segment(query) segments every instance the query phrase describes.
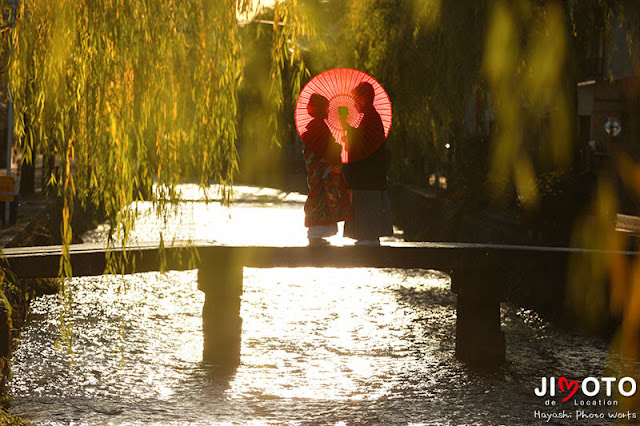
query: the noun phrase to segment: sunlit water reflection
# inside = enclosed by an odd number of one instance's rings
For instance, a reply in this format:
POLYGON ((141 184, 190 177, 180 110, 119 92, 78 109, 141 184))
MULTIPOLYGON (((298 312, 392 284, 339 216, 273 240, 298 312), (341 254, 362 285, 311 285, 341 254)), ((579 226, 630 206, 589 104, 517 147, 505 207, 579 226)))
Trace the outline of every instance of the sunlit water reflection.
MULTIPOLYGON (((474 373, 455 359, 455 297, 449 290, 449 276, 436 271, 381 269, 245 269, 241 314, 243 321, 241 363, 234 375, 218 377, 202 363, 202 294, 196 288, 196 271, 138 274, 124 277, 78 278, 71 280, 75 290, 73 364, 63 347, 56 347, 58 311, 57 296, 45 296, 33 301, 31 319, 22 334, 22 340, 13 358, 12 411, 40 424, 133 424, 286 423, 407 424, 526 424, 545 423, 534 418, 534 410, 551 412, 533 392, 542 376, 601 376, 608 347, 604 342, 554 329, 531 312, 504 306, 503 327, 506 333, 509 364, 496 373, 474 373)), ((152 215, 142 216, 134 235, 138 241, 155 240, 161 228, 165 239, 208 239, 226 243, 305 245, 302 205, 304 196, 240 187, 239 203, 229 210, 216 203, 189 202, 181 206, 181 214, 164 224, 152 215)), ((88 241, 104 239, 104 228, 87 234, 88 241)), ((336 236, 334 244, 350 244, 336 236)), ((195 199, 194 188, 186 188, 195 199)))

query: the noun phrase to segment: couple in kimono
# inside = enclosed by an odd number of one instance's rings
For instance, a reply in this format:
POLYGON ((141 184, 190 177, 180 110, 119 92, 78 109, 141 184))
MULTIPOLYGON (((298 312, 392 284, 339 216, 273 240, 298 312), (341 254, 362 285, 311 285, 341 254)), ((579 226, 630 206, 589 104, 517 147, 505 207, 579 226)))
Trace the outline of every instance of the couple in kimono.
POLYGON ((305 224, 308 228, 308 237, 310 245, 322 245, 329 244, 326 238, 337 234, 337 222, 345 221, 344 236, 355 239, 357 245, 379 245, 379 237, 393 235, 390 205, 387 189, 385 136, 382 121, 373 104, 375 94, 373 86, 369 83, 363 82, 353 89, 352 94, 355 100, 355 110, 363 116, 359 127, 350 127, 344 114, 340 114, 342 127, 347 136, 347 158, 360 158, 356 161, 342 163, 342 145, 336 142, 326 122, 329 112, 329 100, 318 94, 312 94, 306 109, 312 118, 301 136, 304 142, 304 157, 307 170, 307 180, 309 192, 305 206, 305 224), (372 141, 382 142, 372 154, 367 151, 378 143, 371 144, 372 141))

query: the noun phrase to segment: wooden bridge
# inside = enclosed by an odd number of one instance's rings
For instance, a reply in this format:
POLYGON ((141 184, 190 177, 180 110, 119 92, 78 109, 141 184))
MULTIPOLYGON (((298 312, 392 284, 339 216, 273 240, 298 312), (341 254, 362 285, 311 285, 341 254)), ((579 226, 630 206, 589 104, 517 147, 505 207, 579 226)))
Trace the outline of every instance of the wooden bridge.
MULTIPOLYGON (((203 312, 204 360, 213 364, 233 367, 239 363, 242 320, 240 316, 240 303, 242 291, 243 267, 336 267, 341 268, 362 267, 419 269, 435 269, 451 274, 451 291, 457 294, 456 357, 467 362, 497 364, 505 362, 505 339, 500 327, 500 303, 504 298, 507 270, 516 270, 522 275, 543 271, 550 279, 556 278, 564 283, 569 255, 588 255, 598 252, 592 250, 523 246, 453 243, 391 243, 376 247, 348 246, 295 247, 263 246, 225 246, 196 241, 192 246, 181 245, 159 249, 157 245, 145 245, 126 248, 129 261, 119 273, 198 269, 198 288, 205 293, 203 312)), ((4 252, 11 270, 18 278, 54 278, 58 276, 62 246, 6 248, 4 252)), ((73 276, 89 276, 102 275, 107 264, 105 246, 82 244, 70 246, 73 276)), ((114 249, 115 256, 124 254, 122 249, 114 249)))

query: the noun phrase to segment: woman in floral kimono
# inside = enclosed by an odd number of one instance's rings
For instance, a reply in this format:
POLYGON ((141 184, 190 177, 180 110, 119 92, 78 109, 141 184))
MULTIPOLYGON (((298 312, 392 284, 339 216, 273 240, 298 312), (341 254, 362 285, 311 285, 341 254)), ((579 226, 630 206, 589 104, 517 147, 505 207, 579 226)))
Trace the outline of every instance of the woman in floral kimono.
POLYGON ((329 101, 321 95, 312 94, 306 109, 313 118, 306 127, 306 131, 301 135, 304 145, 304 158, 308 173, 307 178, 309 193, 304 207, 305 215, 305 224, 308 228, 309 244, 328 244, 325 238, 335 235, 337 231, 337 222, 353 219, 353 214, 349 192, 342 171, 341 152, 342 146, 336 142, 327 125, 326 120, 328 116, 329 101))

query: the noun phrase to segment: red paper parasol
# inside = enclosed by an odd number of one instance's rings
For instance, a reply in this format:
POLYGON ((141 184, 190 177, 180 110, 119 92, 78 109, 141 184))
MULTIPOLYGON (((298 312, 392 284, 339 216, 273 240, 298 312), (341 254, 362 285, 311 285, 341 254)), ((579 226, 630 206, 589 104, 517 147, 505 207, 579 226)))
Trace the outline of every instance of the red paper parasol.
POLYGON ((392 120, 392 111, 390 99, 381 85, 367 73, 347 68, 340 68, 326 71, 316 76, 302 89, 297 102, 295 112, 296 127, 307 148, 321 154, 325 151, 328 142, 332 142, 327 130, 342 147, 341 158, 343 163, 358 161, 367 157, 373 153, 381 146, 389 132, 392 120), (343 126, 342 114, 347 125, 343 126))

